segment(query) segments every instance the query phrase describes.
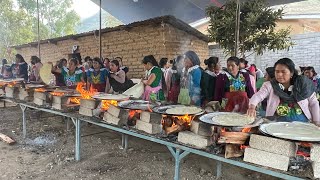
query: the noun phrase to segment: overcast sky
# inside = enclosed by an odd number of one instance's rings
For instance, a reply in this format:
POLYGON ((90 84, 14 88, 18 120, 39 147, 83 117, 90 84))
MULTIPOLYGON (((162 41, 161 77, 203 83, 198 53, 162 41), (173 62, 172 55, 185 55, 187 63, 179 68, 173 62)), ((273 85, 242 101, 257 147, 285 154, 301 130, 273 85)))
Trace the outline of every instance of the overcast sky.
POLYGON ((98 6, 90 0, 73 0, 73 8, 78 14, 81 18, 82 19, 87 18, 93 15, 99 11, 99 6, 98 6))

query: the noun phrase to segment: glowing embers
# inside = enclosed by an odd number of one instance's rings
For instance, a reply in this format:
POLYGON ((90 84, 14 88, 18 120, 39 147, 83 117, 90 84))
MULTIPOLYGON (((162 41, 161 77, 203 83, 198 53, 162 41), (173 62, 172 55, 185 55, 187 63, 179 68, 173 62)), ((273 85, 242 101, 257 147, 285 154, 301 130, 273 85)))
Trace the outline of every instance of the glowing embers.
POLYGON ((162 115, 162 127, 165 132, 167 135, 176 133, 190 129, 191 122, 194 118, 196 116, 188 115, 179 116, 175 115, 162 115))

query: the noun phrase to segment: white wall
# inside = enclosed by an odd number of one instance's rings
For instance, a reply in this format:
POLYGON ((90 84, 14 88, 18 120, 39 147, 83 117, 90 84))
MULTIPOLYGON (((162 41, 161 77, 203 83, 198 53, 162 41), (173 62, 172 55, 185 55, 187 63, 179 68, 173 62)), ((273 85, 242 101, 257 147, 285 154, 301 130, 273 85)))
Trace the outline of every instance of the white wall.
MULTIPOLYGON (((263 56, 257 56, 251 53, 247 53, 247 55, 252 54, 245 59, 248 60, 250 64, 254 63, 263 70, 269 66, 273 66, 275 62, 281 58, 287 57, 291 59, 295 62, 297 70, 301 66, 311 66, 315 67, 316 71, 320 74, 320 33, 318 32, 316 33, 312 33, 296 35, 292 36, 292 41, 296 44, 287 51, 275 51, 277 52, 270 51, 264 52, 263 56)), ((222 49, 213 48, 209 50, 210 56, 217 56, 220 58, 222 66, 225 66, 227 57, 224 53, 222 49)))

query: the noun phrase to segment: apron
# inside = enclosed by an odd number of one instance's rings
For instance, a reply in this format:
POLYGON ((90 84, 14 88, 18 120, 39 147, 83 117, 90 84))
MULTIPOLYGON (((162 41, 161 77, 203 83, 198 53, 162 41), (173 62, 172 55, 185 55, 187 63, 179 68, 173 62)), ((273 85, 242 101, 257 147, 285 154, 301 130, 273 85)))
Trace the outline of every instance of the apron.
POLYGON ((227 112, 237 112, 246 113, 248 108, 249 103, 249 99, 246 92, 238 91, 236 92, 227 92, 225 93, 225 97, 227 100, 227 102, 224 110, 227 112))
POLYGON ((147 85, 146 87, 145 85, 145 90, 143 95, 143 99, 147 101, 155 101, 157 100, 157 96, 158 92, 161 90, 161 85, 152 88, 152 87, 147 85))

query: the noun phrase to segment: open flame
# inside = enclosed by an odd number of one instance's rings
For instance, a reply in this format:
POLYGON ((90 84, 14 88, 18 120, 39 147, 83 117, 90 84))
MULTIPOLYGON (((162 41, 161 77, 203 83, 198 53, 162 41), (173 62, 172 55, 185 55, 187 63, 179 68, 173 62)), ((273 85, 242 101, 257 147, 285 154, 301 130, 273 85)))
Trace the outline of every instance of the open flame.
POLYGON ((101 103, 101 109, 104 110, 108 110, 110 105, 112 105, 117 106, 118 104, 119 103, 115 100, 102 100, 101 103))
POLYGON ((185 114, 187 115, 179 116, 173 116, 171 117, 176 118, 180 121, 185 122, 188 124, 189 127, 191 124, 192 119, 193 121, 194 116, 192 116, 185 114))
POLYGON ((64 96, 64 93, 60 92, 51 92, 50 94, 54 96, 64 96))
POLYGON ((243 128, 241 132, 248 133, 251 131, 251 128, 243 128))
POLYGON ((250 147, 245 145, 240 145, 240 149, 242 150, 248 147, 250 147))
POLYGON ((18 82, 14 81, 7 84, 9 85, 6 86, 10 87, 14 87, 17 83, 18 82))
POLYGON ((70 102, 74 104, 80 104, 80 97, 72 97, 71 99, 70 97, 70 102))
POLYGON ((140 118, 140 113, 143 111, 139 110, 129 110, 129 114, 128 119, 132 119, 134 117, 140 118))
POLYGON ((36 88, 35 91, 38 92, 46 92, 47 90, 43 88, 36 88))
POLYGON ((98 92, 96 88, 95 90, 91 85, 89 91, 86 90, 82 87, 86 85, 85 83, 81 82, 80 81, 77 85, 76 90, 80 93, 82 98, 85 99, 91 99, 91 98, 94 94, 98 92))

